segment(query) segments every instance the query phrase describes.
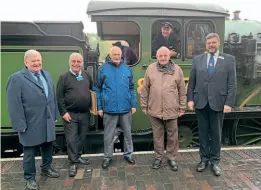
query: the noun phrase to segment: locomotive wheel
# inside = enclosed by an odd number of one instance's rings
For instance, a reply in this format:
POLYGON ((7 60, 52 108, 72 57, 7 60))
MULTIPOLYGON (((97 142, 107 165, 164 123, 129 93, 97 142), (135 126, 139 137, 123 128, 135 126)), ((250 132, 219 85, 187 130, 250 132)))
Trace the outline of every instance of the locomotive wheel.
POLYGON ((233 145, 261 145, 261 119, 258 119, 252 118, 250 119, 238 119, 234 120, 231 135, 231 141, 233 145))
POLYGON ((179 136, 179 148, 185 148, 198 147, 199 145, 198 128, 196 123, 198 122, 194 121, 186 125, 182 125, 184 124, 179 125, 179 132, 178 130, 179 136))

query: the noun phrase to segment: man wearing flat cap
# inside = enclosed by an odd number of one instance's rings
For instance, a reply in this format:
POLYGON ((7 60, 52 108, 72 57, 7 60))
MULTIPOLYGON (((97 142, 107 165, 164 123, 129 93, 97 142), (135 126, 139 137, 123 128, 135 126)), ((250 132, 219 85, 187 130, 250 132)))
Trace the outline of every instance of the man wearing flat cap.
POLYGON ((173 31, 173 25, 169 22, 163 22, 161 26, 161 32, 153 39, 152 46, 152 56, 156 56, 156 53, 159 48, 163 46, 167 47, 170 51, 171 58, 172 57, 174 57, 179 58, 180 52, 180 44, 177 34, 176 35, 173 31))

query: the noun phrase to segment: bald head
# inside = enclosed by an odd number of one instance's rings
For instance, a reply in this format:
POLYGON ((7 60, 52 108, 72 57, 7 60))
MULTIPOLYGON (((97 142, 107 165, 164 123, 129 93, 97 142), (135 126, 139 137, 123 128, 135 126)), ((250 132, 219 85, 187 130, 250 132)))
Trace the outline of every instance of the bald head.
POLYGON ((121 58, 122 52, 120 48, 116 46, 115 46, 111 48, 109 52, 109 57, 111 58, 112 62, 117 63, 115 64, 119 64, 121 60, 121 58))
POLYGON ((69 62, 70 68, 73 72, 78 73, 79 73, 82 68, 83 64, 83 58, 81 54, 79 53, 72 53, 69 58, 69 62))
POLYGON ((170 59, 170 50, 168 48, 163 46, 164 47, 159 48, 157 51, 156 55, 157 59, 160 64, 164 65, 168 64, 168 63, 170 59))

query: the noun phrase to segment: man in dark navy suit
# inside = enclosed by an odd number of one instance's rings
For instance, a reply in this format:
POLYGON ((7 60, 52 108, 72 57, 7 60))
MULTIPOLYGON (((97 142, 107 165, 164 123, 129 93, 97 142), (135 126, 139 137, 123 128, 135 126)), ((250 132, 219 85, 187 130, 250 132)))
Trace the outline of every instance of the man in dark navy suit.
POLYGON ((210 160, 213 172, 216 176, 220 175, 221 170, 219 166, 220 159, 221 141, 222 130, 224 114, 225 113, 231 112, 233 106, 234 106, 236 91, 236 66, 235 57, 230 55, 219 52, 220 40, 218 34, 214 33, 209 33, 206 38, 206 45, 207 53, 196 56, 193 59, 193 63, 189 81, 187 95, 189 110, 195 110, 198 122, 198 127, 200 143, 200 153, 201 161, 197 167, 197 172, 202 172, 207 166, 210 160))

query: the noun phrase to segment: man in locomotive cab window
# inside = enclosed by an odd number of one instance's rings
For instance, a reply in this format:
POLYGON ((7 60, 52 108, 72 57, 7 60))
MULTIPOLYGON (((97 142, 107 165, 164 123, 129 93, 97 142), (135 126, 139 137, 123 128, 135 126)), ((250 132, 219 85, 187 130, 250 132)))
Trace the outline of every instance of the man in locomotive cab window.
POLYGON ((122 52, 122 56, 124 59, 125 64, 130 65, 128 66, 136 64, 138 61, 138 57, 134 50, 132 50, 134 49, 130 47, 122 44, 123 43, 119 41, 114 43, 111 45, 121 48, 122 52))
POLYGON ((86 149, 86 134, 88 131, 90 114, 91 100, 91 96, 90 91, 92 88, 92 80, 88 72, 83 70, 83 58, 81 54, 77 53, 72 53, 69 58, 69 62, 70 70, 62 74, 59 78, 57 85, 57 99, 59 111, 63 119, 64 131, 67 144, 67 148, 69 164, 69 176, 71 177, 75 176, 77 172, 78 164, 88 165, 91 162, 87 159, 80 158, 86 149))
POLYGON ((167 47, 170 51, 170 54, 171 58, 180 58, 180 44, 178 36, 173 31, 173 25, 169 22, 163 22, 161 25, 161 30, 159 34, 155 36, 155 37, 152 42, 152 56, 155 56, 158 49, 163 46, 167 47))
POLYGON ((155 159, 152 165, 153 169, 159 169, 164 155, 164 130, 166 127, 167 135, 167 145, 166 149, 167 153, 168 163, 172 170, 177 171, 179 167, 175 161, 178 150, 178 129, 177 118, 182 116, 184 114, 186 106, 186 89, 185 85, 183 72, 181 68, 170 60, 171 51, 166 47, 161 47, 157 52, 157 62, 151 64, 146 70, 143 83, 143 87, 141 93, 141 107, 144 114, 148 115, 150 119, 152 127, 155 156, 155 159))
POLYGON ((35 179, 36 175, 35 158, 38 148, 40 148, 42 158, 41 173, 49 177, 55 178, 59 177, 59 173, 51 168, 52 158, 52 142, 56 139, 55 130, 55 122, 58 116, 58 112, 55 93, 54 86, 50 73, 47 71, 42 69, 42 58, 40 53, 35 50, 27 50, 24 55, 24 61, 25 67, 21 70, 11 75, 8 79, 6 90, 7 92, 7 100, 8 110, 13 130, 19 134, 19 141, 23 146, 23 154, 24 152, 23 161, 24 177, 26 180, 26 189, 40 189, 35 179))
POLYGON ((109 54, 106 58, 106 64, 101 65, 98 72, 97 84, 94 87, 97 97, 98 115, 103 117, 104 131, 104 159, 102 165, 103 168, 107 168, 111 161, 113 154, 114 143, 113 139, 115 135, 115 130, 118 123, 122 129, 124 136, 124 159, 130 164, 135 164, 135 161, 132 156, 133 150, 133 145, 131 133, 132 121, 132 116, 136 111, 136 92, 134 87, 132 70, 125 64, 122 58, 122 53, 120 47, 111 47, 109 54))
POLYGON ((236 91, 236 66, 235 57, 221 52, 219 51, 220 41, 218 34, 214 33, 209 33, 206 38, 206 48, 207 52, 203 54, 194 57, 192 68, 190 75, 187 94, 188 108, 191 110, 195 110, 198 122, 198 128, 200 143, 200 153, 201 161, 197 167, 197 172, 202 172, 210 162, 213 173, 217 176, 221 175, 221 170, 219 166, 220 159, 221 141, 224 113, 231 112, 233 106, 234 106, 236 91))

